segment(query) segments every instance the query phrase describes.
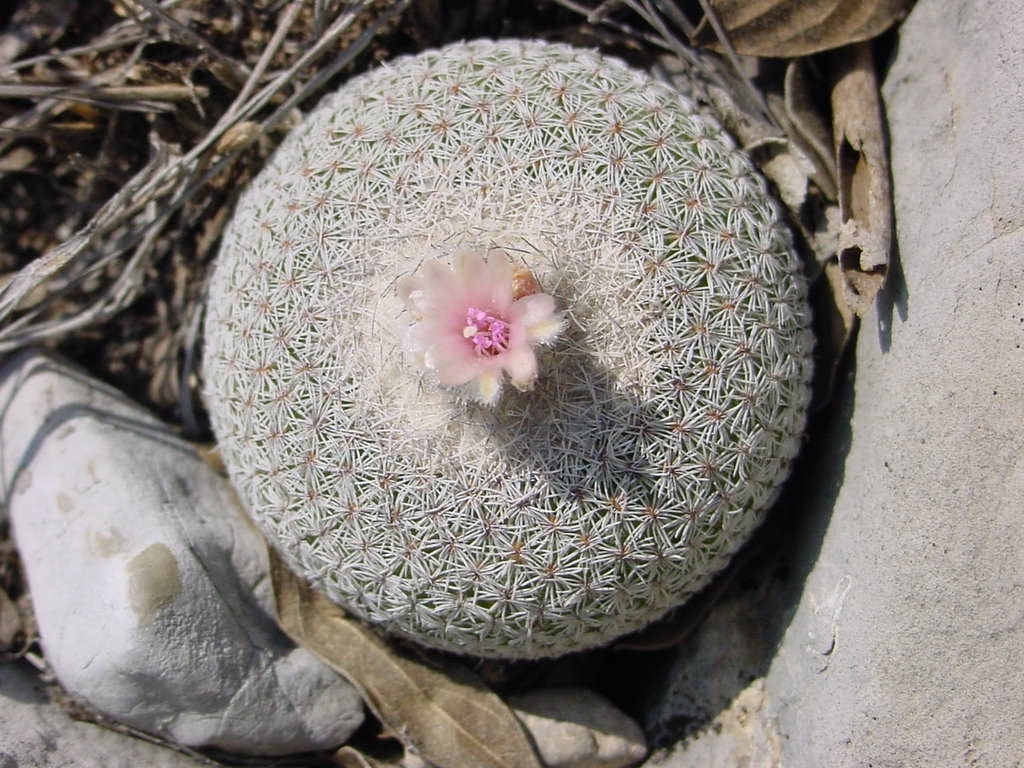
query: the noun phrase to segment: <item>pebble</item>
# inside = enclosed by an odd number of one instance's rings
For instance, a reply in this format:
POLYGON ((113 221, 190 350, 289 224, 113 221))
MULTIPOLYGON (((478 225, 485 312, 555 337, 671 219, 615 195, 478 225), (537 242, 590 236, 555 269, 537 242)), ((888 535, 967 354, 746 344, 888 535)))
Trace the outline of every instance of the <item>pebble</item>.
POLYGON ((540 689, 510 697, 508 703, 531 737, 546 768, 625 768, 643 759, 647 752, 644 734, 636 723, 597 693, 582 687, 540 689))
POLYGON ((232 752, 268 755, 336 748, 364 721, 363 705, 355 688, 304 649, 294 647, 275 624, 265 544, 241 511, 229 485, 153 416, 81 371, 46 354, 31 351, 14 357, 0 371, 0 464, 10 522, 27 577, 45 656, 66 691, 112 719, 191 747, 215 747, 232 752))

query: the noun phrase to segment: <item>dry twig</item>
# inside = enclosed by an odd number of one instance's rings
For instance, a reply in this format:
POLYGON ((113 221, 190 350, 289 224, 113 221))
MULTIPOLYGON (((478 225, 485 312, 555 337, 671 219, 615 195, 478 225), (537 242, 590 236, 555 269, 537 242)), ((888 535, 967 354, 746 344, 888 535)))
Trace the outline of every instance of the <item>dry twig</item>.
MULTIPOLYGON (((134 24, 120 24, 98 44, 77 48, 78 56, 93 55, 129 41, 151 41, 156 21, 170 25, 180 42, 212 57, 238 80, 237 95, 222 115, 185 153, 152 133, 150 160, 80 228, 65 240, 9 277, 0 290, 0 353, 58 336, 108 319, 136 299, 145 282, 145 273, 158 257, 161 236, 169 222, 214 178, 225 171, 253 138, 269 135, 293 110, 363 50, 384 25, 407 6, 410 0, 395 0, 382 8, 371 2, 349 3, 335 13, 324 33, 305 41, 298 56, 282 71, 267 75, 306 4, 296 0, 279 13, 275 33, 252 68, 233 63, 204 39, 172 19, 166 9, 173 4, 139 0, 144 11, 136 14, 134 24), (67 312, 50 312, 61 298, 122 260, 123 264, 115 279, 83 305, 77 300, 67 312), (341 46, 338 42, 359 23, 361 32, 341 46), (249 141, 222 141, 232 133, 249 137, 249 141), (43 287, 50 294, 42 301, 34 295, 43 287)), ((0 97, 36 99, 35 107, 4 122, 3 128, 21 135, 39 129, 60 112, 62 102, 128 106, 152 112, 165 108, 173 110, 173 102, 207 96, 207 88, 163 84, 127 85, 100 85, 96 82, 111 79, 109 73, 94 76, 89 85, 59 86, 27 84, 11 80, 11 72, 21 68, 16 61, 0 79, 0 97)), ((66 56, 36 58, 37 63, 63 60, 66 56)), ((325 24, 328 10, 321 5, 318 18, 325 24)))

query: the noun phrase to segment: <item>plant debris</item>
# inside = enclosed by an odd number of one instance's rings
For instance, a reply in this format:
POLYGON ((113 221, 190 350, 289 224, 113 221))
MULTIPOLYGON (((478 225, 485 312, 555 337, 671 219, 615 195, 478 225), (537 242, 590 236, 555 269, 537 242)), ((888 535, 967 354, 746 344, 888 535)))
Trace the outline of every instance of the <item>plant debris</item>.
POLYGON ((22 578, 18 555, 10 540, 0 539, 0 661, 5 661, 21 657, 29 651, 36 639, 36 631, 29 601, 29 596, 22 578))
POLYGON ((904 16, 913 0, 709 0, 702 0, 704 14, 694 32, 692 42, 721 51, 731 50, 739 54, 767 57, 799 57, 841 47, 873 38, 885 31, 904 16))
POLYGON ((481 768, 540 768, 539 760, 521 725, 508 707, 465 666, 439 660, 436 667, 402 654, 321 594, 302 582, 272 552, 271 571, 279 622, 293 640, 305 647, 355 685, 372 711, 405 746, 437 766, 477 766, 481 768))

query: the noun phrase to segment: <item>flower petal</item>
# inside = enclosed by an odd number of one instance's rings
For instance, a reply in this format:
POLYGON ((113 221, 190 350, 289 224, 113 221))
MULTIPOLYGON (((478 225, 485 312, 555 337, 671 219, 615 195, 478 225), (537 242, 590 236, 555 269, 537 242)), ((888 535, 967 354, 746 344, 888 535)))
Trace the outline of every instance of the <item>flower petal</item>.
POLYGON ((508 374, 513 385, 521 391, 527 391, 533 388, 537 375, 537 363, 536 356, 530 347, 526 345, 510 349, 501 355, 501 365, 508 374))
POLYGON ((547 294, 531 294, 520 299, 513 304, 510 310, 510 318, 525 329, 527 340, 532 342, 545 343, 553 340, 556 335, 564 329, 565 322, 561 314, 555 311, 555 302, 553 297, 547 294))
POLYGON ((477 398, 483 405, 493 405, 497 400, 501 390, 501 375, 500 371, 494 370, 485 370, 476 378, 477 394, 477 398))
POLYGON ((424 316, 430 315, 437 311, 439 301, 444 301, 462 287, 456 276, 449 267, 442 262, 433 259, 423 262, 415 273, 402 279, 398 285, 399 296, 424 316))
POLYGON ((444 335, 434 341, 427 352, 427 364, 436 371, 440 383, 447 386, 458 386, 469 382, 480 373, 483 367, 479 358, 473 354, 471 345, 467 344, 464 338, 444 335))
POLYGON ((467 295, 476 305, 489 311, 504 314, 512 303, 513 267, 506 253, 500 249, 489 249, 486 260, 476 252, 456 253, 455 270, 464 277, 467 295))

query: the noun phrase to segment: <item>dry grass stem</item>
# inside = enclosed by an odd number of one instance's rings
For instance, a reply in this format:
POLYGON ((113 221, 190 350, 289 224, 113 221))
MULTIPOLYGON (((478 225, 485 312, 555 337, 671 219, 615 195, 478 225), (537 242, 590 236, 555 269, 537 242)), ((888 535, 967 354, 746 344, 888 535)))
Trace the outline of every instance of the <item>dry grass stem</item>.
MULTIPOLYGON (((0 157, 19 139, 50 136, 63 131, 95 132, 100 109, 175 113, 183 106, 197 106, 211 95, 206 85, 163 83, 125 84, 130 72, 143 66, 142 48, 167 37, 211 60, 210 71, 222 84, 230 84, 236 95, 213 123, 196 136, 187 151, 151 130, 149 160, 71 235, 19 269, 0 278, 0 354, 28 344, 61 337, 108 320, 138 298, 155 264, 173 247, 167 226, 190 205, 204 206, 211 191, 210 185, 229 171, 240 152, 284 123, 293 111, 364 50, 378 32, 409 4, 409 0, 382 3, 317 4, 315 24, 324 30, 313 36, 308 18, 300 29, 297 23, 309 10, 309 3, 292 2, 277 14, 274 32, 251 65, 230 57, 170 13, 187 3, 142 0, 129 6, 130 18, 115 24, 90 44, 13 63, 0 68, 0 98, 33 101, 30 107, 11 115, 0 124, 0 157), (23 82, 17 73, 29 67, 58 66, 77 81, 71 85, 23 82), (94 58, 130 45, 137 47, 114 68, 95 67, 94 58), (56 122, 70 110, 86 116, 82 121, 56 122), (305 40, 285 51, 285 42, 298 32, 305 40)), ((98 160, 97 170, 82 181, 86 193, 94 191, 104 164, 98 160)), ((195 333, 176 332, 179 340, 194 343, 195 333)), ((176 377, 187 381, 187 370, 176 377)), ((105 157, 107 142, 98 157, 105 157)))

